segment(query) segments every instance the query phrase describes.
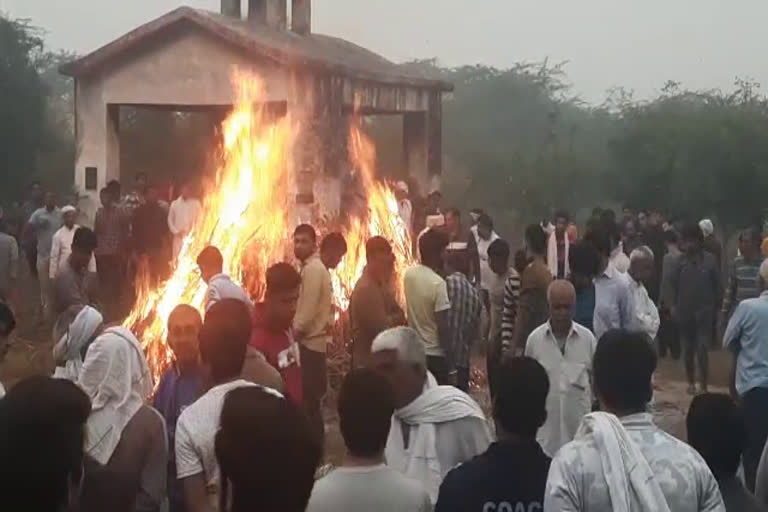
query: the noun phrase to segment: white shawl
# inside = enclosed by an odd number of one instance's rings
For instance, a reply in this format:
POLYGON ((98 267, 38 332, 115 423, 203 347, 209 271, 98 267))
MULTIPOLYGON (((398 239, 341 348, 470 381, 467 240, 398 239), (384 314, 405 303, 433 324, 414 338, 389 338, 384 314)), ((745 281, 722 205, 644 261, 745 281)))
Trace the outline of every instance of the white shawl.
POLYGON ((605 479, 608 487, 613 512, 670 512, 666 499, 648 463, 640 450, 631 438, 617 417, 611 413, 596 412, 585 415, 574 439, 592 438, 600 456, 605 479), (633 504, 640 508, 633 508, 633 504))
POLYGON ((104 331, 89 348, 79 377, 78 384, 92 400, 92 410, 87 423, 86 452, 101 464, 107 464, 120 440, 124 428, 152 392, 152 380, 144 354, 138 341, 130 331, 123 327, 113 327, 104 331))
POLYGON ((103 322, 103 317, 97 310, 89 306, 84 306, 53 348, 54 359, 58 361, 64 361, 64 365, 56 367, 53 377, 66 379, 77 383, 83 364, 83 359, 81 353, 83 347, 93 336, 97 329, 103 322))
MULTIPOLYGON (((557 240, 556 232, 553 230, 549 236, 547 254, 547 263, 551 273, 554 278, 557 278, 558 272, 558 263, 557 240)), ((565 254, 564 257, 564 274, 563 278, 566 279, 570 273, 568 257, 569 253, 569 248, 570 242, 567 233, 564 233, 565 254)))
POLYGON ((452 386, 438 386, 433 376, 429 372, 423 393, 409 404, 395 411, 386 447, 385 453, 388 465, 408 477, 418 481, 424 486, 435 503, 444 471, 452 468, 442 468, 437 454, 436 424, 454 421, 468 417, 474 417, 484 420, 484 414, 476 402, 466 394, 452 386), (402 431, 404 423, 410 428, 409 447, 405 448, 402 431))

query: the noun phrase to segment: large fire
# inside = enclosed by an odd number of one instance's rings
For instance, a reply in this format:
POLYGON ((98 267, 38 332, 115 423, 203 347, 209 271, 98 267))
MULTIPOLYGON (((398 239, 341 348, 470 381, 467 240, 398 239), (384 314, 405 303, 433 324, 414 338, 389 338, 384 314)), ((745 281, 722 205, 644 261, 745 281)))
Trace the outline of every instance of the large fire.
MULTIPOLYGON (((276 120, 259 101, 264 95, 258 77, 236 73, 233 81, 237 92, 237 104, 222 125, 223 141, 215 178, 204 186, 203 211, 194 228, 186 238, 170 278, 153 289, 143 272, 137 279, 137 302, 124 324, 135 331, 144 346, 152 373, 156 380, 173 359, 166 341, 168 315, 177 304, 187 303, 202 311, 206 286, 197 271, 196 256, 208 245, 217 246, 224 257, 225 271, 245 286, 254 297, 259 298, 263 295, 263 275, 269 264, 285 260, 289 252, 292 212, 293 177, 289 171, 290 152, 300 127, 289 115, 276 120)), ((367 215, 350 219, 347 227, 342 229, 348 244, 348 252, 333 277, 335 303, 342 311, 348 307, 350 295, 365 266, 365 242, 370 236, 380 235, 391 241, 396 258, 396 283, 400 283, 402 271, 412 262, 410 234, 398 215, 397 201, 392 188, 374 179, 375 151, 373 143, 362 131, 357 116, 350 127, 349 142, 350 160, 361 175, 368 199, 367 215)))

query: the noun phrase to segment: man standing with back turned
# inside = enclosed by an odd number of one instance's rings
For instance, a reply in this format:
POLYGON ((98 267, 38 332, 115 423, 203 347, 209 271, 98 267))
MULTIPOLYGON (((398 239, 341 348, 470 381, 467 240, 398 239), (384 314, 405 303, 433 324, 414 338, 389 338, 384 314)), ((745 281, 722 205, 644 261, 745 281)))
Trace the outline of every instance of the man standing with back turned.
POLYGON ((759 284, 761 292, 760 297, 743 300, 736 308, 728 324, 723 340, 723 346, 732 353, 731 377, 731 395, 740 398, 745 421, 747 437, 742 458, 744 469, 746 486, 751 492, 755 487, 755 477, 768 433, 768 259, 761 264, 759 271, 759 284))

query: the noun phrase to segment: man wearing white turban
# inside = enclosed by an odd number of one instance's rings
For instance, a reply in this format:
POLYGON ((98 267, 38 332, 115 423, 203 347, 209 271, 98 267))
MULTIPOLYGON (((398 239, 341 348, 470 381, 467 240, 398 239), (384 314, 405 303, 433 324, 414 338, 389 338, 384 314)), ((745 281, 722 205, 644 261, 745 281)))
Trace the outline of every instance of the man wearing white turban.
MULTIPOLYGON (((75 206, 67 205, 61 209, 63 224, 61 228, 53 235, 49 271, 49 279, 54 280, 65 266, 72 251, 71 247, 75 231, 81 226, 75 223, 77 212, 75 206)), ((96 265, 95 258, 92 256, 88 264, 87 272, 96 272, 96 265)))

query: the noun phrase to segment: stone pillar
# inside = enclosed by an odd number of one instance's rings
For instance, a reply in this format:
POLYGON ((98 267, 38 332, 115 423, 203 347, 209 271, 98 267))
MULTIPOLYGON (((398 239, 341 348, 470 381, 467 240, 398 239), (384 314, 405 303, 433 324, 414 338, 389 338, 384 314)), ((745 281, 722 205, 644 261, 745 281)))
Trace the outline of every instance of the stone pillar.
POLYGON ((338 178, 348 167, 347 148, 348 125, 343 113, 342 80, 331 76, 314 76, 295 81, 303 85, 299 89, 299 96, 305 100, 295 106, 301 115, 301 129, 295 145, 294 162, 294 170, 296 181, 296 201, 298 222, 314 223, 325 218, 334 218, 339 212, 340 199, 338 178))
POLYGON ((439 183, 440 176, 442 172, 442 105, 440 92, 432 92, 429 97, 427 116, 427 167, 430 180, 434 183, 439 183))
POLYGON ((422 194, 426 194, 429 190, 429 178, 427 134, 427 114, 424 112, 406 112, 403 117, 403 160, 404 168, 408 170, 408 175, 417 181, 422 194))
POLYGON ((99 190, 105 186, 108 181, 120 178, 119 135, 119 105, 107 105, 102 99, 100 89, 80 80, 75 83, 76 99, 76 141, 75 182, 79 195, 79 208, 91 226, 99 205, 99 190))

